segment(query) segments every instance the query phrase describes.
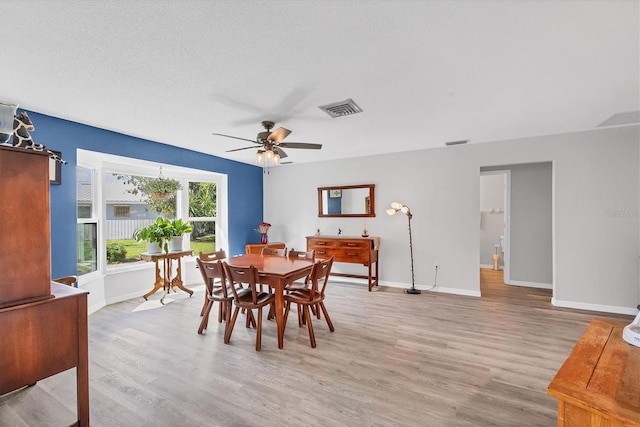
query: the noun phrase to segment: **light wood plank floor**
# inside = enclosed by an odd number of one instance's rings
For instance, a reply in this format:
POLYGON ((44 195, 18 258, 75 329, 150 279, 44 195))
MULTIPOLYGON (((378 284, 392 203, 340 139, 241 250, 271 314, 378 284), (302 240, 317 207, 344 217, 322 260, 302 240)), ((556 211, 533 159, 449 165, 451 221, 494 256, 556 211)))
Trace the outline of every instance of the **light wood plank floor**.
MULTIPOLYGON (((196 334, 203 297, 201 288, 191 299, 183 292, 169 295, 173 302, 158 308, 159 293, 146 303, 140 298, 107 307, 89 316, 91 420, 93 426, 482 426, 556 426, 556 400, 546 395, 546 387, 594 316, 630 322, 632 317, 556 308, 550 305, 551 291, 502 285, 502 273, 481 269, 482 299, 429 292, 418 295, 406 295, 399 289, 383 287, 369 294, 364 286, 331 281, 326 303, 336 329, 330 334, 324 320, 314 322, 318 347, 311 350, 306 329, 299 329, 293 312, 289 317, 283 350, 277 349, 275 322, 265 320, 261 352, 254 351, 255 330, 245 328, 240 317, 229 345, 223 344, 223 329, 213 314, 205 335, 196 334)), ((0 426, 68 426, 75 418, 75 370, 71 370, 0 398, 0 426)))

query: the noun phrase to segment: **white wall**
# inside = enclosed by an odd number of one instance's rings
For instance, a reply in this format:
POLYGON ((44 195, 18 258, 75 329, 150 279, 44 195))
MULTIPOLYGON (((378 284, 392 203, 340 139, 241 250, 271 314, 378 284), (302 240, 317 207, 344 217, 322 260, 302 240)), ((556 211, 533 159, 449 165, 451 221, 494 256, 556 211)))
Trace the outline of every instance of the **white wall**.
MULTIPOLYGON (((317 227, 325 234, 336 234, 339 226, 345 235, 360 235, 364 219, 317 218, 316 188, 320 186, 363 184, 376 184, 376 218, 366 218, 370 235, 381 237, 380 272, 382 284, 407 287, 410 279, 408 237, 406 217, 385 215, 385 210, 393 200, 409 205, 414 215, 412 222, 414 246, 416 286, 425 289, 433 284, 435 260, 440 264, 437 290, 479 296, 479 242, 478 227, 480 167, 501 164, 553 162, 554 222, 554 305, 633 314, 639 297, 638 257, 640 253, 640 229, 637 215, 621 215, 617 212, 636 212, 640 204, 640 126, 631 126, 593 131, 460 146, 298 165, 284 165, 271 169, 264 181, 265 191, 264 218, 272 224, 270 240, 285 242, 288 247, 305 248, 305 236, 313 235, 317 227)), ((365 271, 363 267, 337 263, 336 269, 365 271)))

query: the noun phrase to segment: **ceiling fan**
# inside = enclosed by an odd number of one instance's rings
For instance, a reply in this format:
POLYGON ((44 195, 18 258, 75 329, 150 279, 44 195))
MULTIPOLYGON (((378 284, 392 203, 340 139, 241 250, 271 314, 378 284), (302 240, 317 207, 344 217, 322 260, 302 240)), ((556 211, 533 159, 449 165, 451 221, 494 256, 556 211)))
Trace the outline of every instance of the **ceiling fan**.
MULTIPOLYGON (((296 142, 281 142, 292 132, 286 128, 280 127, 271 133, 271 129, 276 125, 273 121, 262 121, 261 123, 265 131, 258 133, 255 140, 217 133, 211 133, 213 135, 236 139, 251 142, 261 146, 257 153, 257 160, 258 164, 278 164, 281 158, 288 157, 282 148, 305 149, 321 149, 323 144, 296 142)), ((250 146, 229 150, 225 152, 231 152, 255 148, 257 146, 250 146)))

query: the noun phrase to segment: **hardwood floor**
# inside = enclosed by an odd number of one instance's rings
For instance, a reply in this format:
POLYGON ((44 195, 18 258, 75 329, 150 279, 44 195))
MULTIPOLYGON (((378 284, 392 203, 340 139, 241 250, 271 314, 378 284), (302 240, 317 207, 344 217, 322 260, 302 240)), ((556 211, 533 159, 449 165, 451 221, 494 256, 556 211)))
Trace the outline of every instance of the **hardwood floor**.
MULTIPOLYGON (((159 294, 147 301, 136 299, 109 306, 89 316, 91 425, 95 426, 279 426, 284 425, 367 426, 556 426, 556 400, 546 394, 546 387, 594 316, 630 322, 632 317, 557 308, 550 305, 551 291, 502 285, 501 272, 482 270, 481 298, 427 292, 420 295, 406 295, 399 289, 383 287, 368 293, 365 286, 329 281, 326 304, 336 329, 332 334, 323 319, 314 321, 317 349, 310 347, 306 328, 298 328, 293 311, 286 328, 284 350, 278 350, 275 322, 264 321, 261 352, 255 352, 255 329, 244 329, 244 321, 237 324, 229 345, 223 344, 223 325, 216 322, 217 312, 212 314, 206 334, 197 335, 203 296, 201 287, 190 299, 184 292, 169 295, 166 306, 158 307, 159 294)), ((75 418, 75 372, 71 370, 0 398, 0 426, 68 426, 75 418)))

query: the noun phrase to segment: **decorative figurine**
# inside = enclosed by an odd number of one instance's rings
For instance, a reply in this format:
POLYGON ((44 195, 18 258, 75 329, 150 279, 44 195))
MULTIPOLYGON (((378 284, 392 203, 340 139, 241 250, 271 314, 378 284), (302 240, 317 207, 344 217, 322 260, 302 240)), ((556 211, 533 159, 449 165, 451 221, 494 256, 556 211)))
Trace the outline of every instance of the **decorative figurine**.
POLYGON ((52 160, 62 164, 68 163, 62 159, 59 155, 48 149, 42 144, 35 143, 28 132, 35 130, 35 128, 28 116, 27 112, 22 112, 14 117, 13 128, 13 135, 12 146, 19 148, 30 149, 36 151, 46 151, 52 160))
POLYGON ((268 242, 268 234, 267 236, 268 231, 271 226, 272 225, 264 221, 258 224, 261 235, 261 243, 263 244, 267 244, 268 242))

